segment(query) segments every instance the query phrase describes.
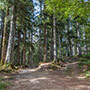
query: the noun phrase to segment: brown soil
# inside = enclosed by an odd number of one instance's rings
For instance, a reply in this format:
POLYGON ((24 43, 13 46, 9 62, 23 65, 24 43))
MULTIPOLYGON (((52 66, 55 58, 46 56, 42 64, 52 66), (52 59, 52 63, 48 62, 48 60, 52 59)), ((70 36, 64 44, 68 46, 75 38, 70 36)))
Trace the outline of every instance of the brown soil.
POLYGON ((44 64, 35 69, 27 69, 21 70, 17 73, 16 74, 12 74, 12 77, 15 79, 11 80, 11 86, 10 86, 5 90, 90 90, 90 80, 85 79, 85 78, 82 73, 82 70, 78 68, 78 62, 72 62, 70 63, 66 63, 65 66, 66 67, 64 67, 60 70, 56 70, 54 71, 49 69, 49 70, 44 68, 43 70, 42 67, 45 66, 45 67, 49 64, 44 64))

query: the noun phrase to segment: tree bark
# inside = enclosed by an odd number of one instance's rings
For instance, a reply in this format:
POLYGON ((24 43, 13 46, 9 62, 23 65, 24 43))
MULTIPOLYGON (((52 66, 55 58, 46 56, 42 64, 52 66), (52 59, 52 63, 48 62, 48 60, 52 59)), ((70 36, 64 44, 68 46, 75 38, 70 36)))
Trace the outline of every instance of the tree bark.
POLYGON ((57 52, 56 39, 56 18, 54 14, 53 16, 53 35, 54 47, 54 61, 58 60, 57 59, 57 52))
POLYGON ((73 39, 73 37, 71 41, 72 45, 72 56, 75 56, 75 48, 73 39))
POLYGON ((50 30, 52 31, 51 40, 51 46, 50 55, 50 59, 53 60, 54 60, 54 49, 53 36, 53 28, 50 30))
POLYGON ((68 41, 69 46, 68 44, 69 50, 69 52, 70 56, 74 56, 72 54, 72 46, 70 34, 69 28, 69 24, 67 27, 68 39, 67 37, 68 41))
POLYGON ((18 63, 20 66, 20 29, 18 32, 18 45, 17 56, 18 63))
POLYGON ((80 42, 80 38, 81 38, 80 34, 79 23, 77 21, 77 36, 79 40, 79 42, 77 44, 77 55, 81 56, 82 54, 82 52, 80 42))
POLYGON ((86 54, 87 54, 87 43, 85 43, 86 38, 85 31, 83 33, 84 44, 84 48, 83 46, 84 50, 83 53, 86 54))
POLYGON ((3 37, 4 29, 4 25, 5 13, 3 10, 2 12, 1 21, 2 19, 1 24, 1 40, 0 53, 0 61, 1 59, 2 49, 3 37))
POLYGON ((67 45, 66 50, 66 57, 70 56, 69 55, 69 49, 67 45))
POLYGON ((61 46, 61 37, 59 32, 58 32, 59 44, 59 58, 62 59, 62 55, 61 46))
POLYGON ((7 50, 6 57, 6 63, 12 63, 12 61, 11 61, 13 57, 14 49, 14 44, 15 30, 16 23, 15 19, 16 21, 15 16, 15 3, 14 3, 11 8, 12 12, 11 19, 10 30, 9 37, 7 50))
POLYGON ((46 23, 44 26, 44 62, 48 61, 47 60, 47 32, 46 23))
POLYGON ((3 37, 2 46, 2 51, 1 60, 2 66, 5 62, 6 52, 7 48, 7 44, 8 32, 8 21, 9 23, 8 17, 9 13, 9 9, 10 8, 6 7, 6 14, 5 18, 4 27, 3 37))
MULTIPOLYGON (((42 39, 41 35, 42 27, 40 27, 39 33, 40 37, 39 42, 39 53, 40 53, 39 57, 40 61, 43 61, 42 48, 42 40, 40 39, 42 39)), ((40 21, 42 24, 42 4, 43 4, 42 0, 40 0, 40 21)))
POLYGON ((23 38, 24 42, 23 55, 23 65, 25 65, 26 61, 26 25, 24 25, 24 37, 23 38))
MULTIPOLYGON (((34 63, 33 60, 33 53, 32 46, 30 46, 30 59, 31 63, 30 61, 31 65, 34 63)), ((31 38, 30 40, 32 45, 33 41, 33 31, 31 29, 31 36, 30 34, 31 38)), ((33 29, 33 28, 32 27, 32 29, 33 29)))

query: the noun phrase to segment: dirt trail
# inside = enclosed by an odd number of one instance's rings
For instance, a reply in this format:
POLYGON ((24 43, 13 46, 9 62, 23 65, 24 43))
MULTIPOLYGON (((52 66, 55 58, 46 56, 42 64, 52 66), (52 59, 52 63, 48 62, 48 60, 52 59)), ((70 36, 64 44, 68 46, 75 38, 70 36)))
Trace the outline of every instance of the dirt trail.
POLYGON ((81 70, 78 69, 78 65, 77 62, 73 62, 72 63, 68 63, 65 65, 67 66, 62 69, 63 70, 56 71, 48 70, 40 69, 40 67, 35 69, 27 69, 19 71, 19 73, 15 75, 13 75, 13 79, 14 78, 11 82, 12 82, 12 85, 5 90, 90 90, 90 81, 85 79, 81 73, 80 75, 81 70))

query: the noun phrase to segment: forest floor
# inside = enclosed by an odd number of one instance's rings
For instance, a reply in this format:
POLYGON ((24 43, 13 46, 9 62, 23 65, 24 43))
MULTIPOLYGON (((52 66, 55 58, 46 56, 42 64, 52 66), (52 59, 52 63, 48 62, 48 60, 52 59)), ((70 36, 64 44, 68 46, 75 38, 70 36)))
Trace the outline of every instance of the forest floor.
POLYGON ((11 84, 6 90, 90 90, 90 80, 85 78, 82 72, 82 68, 81 70, 78 66, 78 62, 76 61, 72 61, 74 62, 69 62, 65 63, 65 67, 64 67, 60 70, 54 70, 42 68, 43 67, 49 66, 47 65, 51 63, 42 64, 44 65, 38 67, 38 68, 32 69, 26 68, 28 69, 19 70, 18 73, 12 74, 12 76, 10 76, 14 79, 10 80, 11 84))

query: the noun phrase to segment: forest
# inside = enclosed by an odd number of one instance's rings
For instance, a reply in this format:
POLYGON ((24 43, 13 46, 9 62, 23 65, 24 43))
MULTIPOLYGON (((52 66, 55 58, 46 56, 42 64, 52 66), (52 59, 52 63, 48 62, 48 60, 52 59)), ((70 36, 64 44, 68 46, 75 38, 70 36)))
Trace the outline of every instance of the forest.
POLYGON ((90 75, 90 0, 0 0, 0 90, 90 90, 90 79, 89 81, 90 75), (76 78, 82 74, 86 77, 82 80, 80 78, 77 80, 76 78), (11 85, 7 85, 2 82, 9 82, 14 84, 14 86, 10 84, 11 85), (7 76, 11 78, 13 78, 13 80, 9 80, 9 78, 5 78, 5 76, 7 76), (55 84, 50 80, 55 79, 55 84), (15 81, 15 79, 17 79, 16 81, 20 83, 18 85, 15 81), (13 72, 15 73, 19 73, 13 76, 13 72), (87 79, 84 79, 88 77, 88 81, 84 81, 87 79), (76 81, 72 80, 73 76, 76 81), (68 87, 64 87, 63 83, 67 86, 68 87), (24 83, 23 79, 27 80, 24 83), (72 71, 73 75, 70 75, 72 71), (69 78, 66 77, 69 75, 69 78), (27 81, 30 80, 30 83, 27 81), (45 84, 50 83, 47 85, 45 84), (34 81, 31 80, 34 79, 34 81), (70 84, 67 83, 70 82, 70 84), (40 70, 35 70, 38 69, 40 70), (36 83, 38 82, 39 84, 36 83), (83 82, 85 83, 80 83, 83 82), (77 84, 78 81, 78 85, 77 84))

